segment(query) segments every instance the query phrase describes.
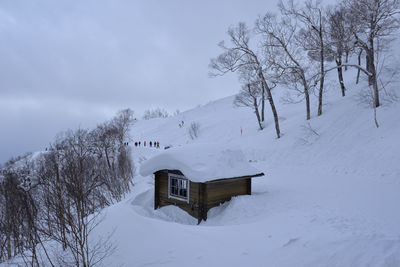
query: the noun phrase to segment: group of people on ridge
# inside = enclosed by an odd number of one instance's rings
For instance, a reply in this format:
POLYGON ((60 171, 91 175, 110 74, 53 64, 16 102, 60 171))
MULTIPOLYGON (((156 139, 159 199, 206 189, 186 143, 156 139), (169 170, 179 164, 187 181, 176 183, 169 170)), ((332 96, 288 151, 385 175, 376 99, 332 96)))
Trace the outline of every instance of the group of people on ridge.
MULTIPOLYGON (((155 142, 150 141, 149 143, 148 141, 149 147, 153 147, 154 146, 155 148, 159 148, 160 147, 160 143, 157 141, 153 141, 155 142)), ((137 147, 139 146, 140 147, 142 143, 140 142, 142 141, 139 141, 134 143, 136 148, 137 147)), ((143 143, 144 148, 145 147, 146 147, 147 142, 145 140, 143 143)))

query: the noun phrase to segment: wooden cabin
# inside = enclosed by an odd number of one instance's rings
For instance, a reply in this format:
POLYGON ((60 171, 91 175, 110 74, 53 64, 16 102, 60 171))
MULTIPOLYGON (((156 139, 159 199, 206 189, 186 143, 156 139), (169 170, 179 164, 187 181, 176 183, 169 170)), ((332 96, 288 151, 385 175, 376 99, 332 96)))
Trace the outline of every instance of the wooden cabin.
POLYGON ((233 196, 244 195, 251 195, 251 178, 264 175, 263 173, 253 174, 255 175, 219 179, 203 182, 194 182, 184 176, 182 172, 178 170, 161 170, 154 173, 155 178, 154 209, 157 209, 164 206, 174 205, 184 210, 192 216, 198 219, 198 224, 203 220, 207 220, 207 213, 210 209, 230 200, 233 196))
POLYGON ((141 164, 140 173, 143 176, 154 174, 155 183, 154 204, 155 209, 170 205, 175 205, 189 213, 193 217, 197 218, 199 223, 203 220, 207 220, 207 213, 210 209, 230 200, 233 196, 244 195, 251 195, 252 188, 251 183, 251 178, 265 175, 251 166, 241 150, 202 144, 195 145, 187 145, 183 147, 170 148, 141 164))

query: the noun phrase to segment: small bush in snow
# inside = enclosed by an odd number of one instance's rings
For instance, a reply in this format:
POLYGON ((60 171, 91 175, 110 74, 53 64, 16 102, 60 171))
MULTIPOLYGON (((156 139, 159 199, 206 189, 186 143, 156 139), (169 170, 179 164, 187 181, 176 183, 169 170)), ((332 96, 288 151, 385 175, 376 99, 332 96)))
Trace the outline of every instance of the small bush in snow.
POLYGON ((190 135, 191 139, 193 139, 197 138, 199 134, 199 130, 200 126, 199 123, 195 122, 192 122, 188 130, 189 134, 189 137, 190 135))

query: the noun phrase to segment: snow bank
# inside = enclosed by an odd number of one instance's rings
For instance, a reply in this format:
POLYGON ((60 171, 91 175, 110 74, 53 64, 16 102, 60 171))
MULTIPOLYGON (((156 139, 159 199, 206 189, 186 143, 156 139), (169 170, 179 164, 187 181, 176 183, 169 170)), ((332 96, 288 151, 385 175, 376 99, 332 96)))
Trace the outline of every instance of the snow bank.
POLYGON ((225 148, 215 144, 206 144, 192 144, 169 149, 164 152, 159 154, 148 160, 141 165, 140 172, 141 176, 147 176, 157 171, 166 169, 173 170, 180 170, 189 180, 196 182, 204 182, 219 179, 255 175, 261 173, 260 171, 250 165, 246 159, 243 152, 239 149, 225 148))
POLYGON ((170 222, 175 222, 180 224, 191 225, 197 225, 198 221, 197 219, 191 216, 185 211, 176 206, 172 205, 166 206, 160 209, 154 210, 154 188, 152 188, 138 195, 131 202, 134 211, 138 214, 146 217, 160 220, 170 222))

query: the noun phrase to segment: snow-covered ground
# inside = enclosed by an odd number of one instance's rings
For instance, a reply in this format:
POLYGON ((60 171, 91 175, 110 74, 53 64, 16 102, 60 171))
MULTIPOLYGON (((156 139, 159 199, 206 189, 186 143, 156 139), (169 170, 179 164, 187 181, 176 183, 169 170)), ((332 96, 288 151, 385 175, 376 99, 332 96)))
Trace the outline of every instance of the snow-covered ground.
POLYGON ((334 73, 330 79, 325 97, 324 114, 319 117, 315 116, 317 104, 313 102, 312 111, 314 115, 310 121, 305 120, 305 103, 285 105, 279 101, 279 95, 284 95, 283 89, 276 88, 274 93, 280 119, 282 137, 277 140, 269 106, 266 111, 266 128, 262 131, 258 130, 255 116, 250 109, 233 107, 233 96, 224 98, 168 118, 137 121, 132 130, 132 142, 141 141, 142 147, 133 147, 133 155, 136 171, 132 192, 123 201, 104 209, 104 219, 92 235, 92 239, 114 232, 112 239, 117 251, 103 262, 103 266, 338 266, 374 266, 396 267, 400 265, 400 103, 387 101, 376 111, 380 127, 376 128, 373 118, 373 110, 360 100, 360 92, 365 89, 365 85, 354 86, 350 70, 346 73, 348 92, 346 97, 341 97, 334 73), (264 177, 253 178, 252 195, 241 196, 208 211, 208 220, 197 226, 197 220, 178 208, 171 206, 153 210, 154 182, 152 175, 140 176, 140 168, 144 161, 165 152, 193 147, 193 153, 201 153, 204 144, 210 144, 234 151, 242 150, 246 161, 252 168, 265 173, 264 177), (198 139, 191 140, 188 130, 192 122, 200 124, 198 139), (143 147, 143 141, 160 141, 160 148, 143 147), (164 151, 164 146, 171 146, 171 150, 164 151), (178 127, 183 120, 184 126, 178 127))
MULTIPOLYGON (((114 255, 106 259, 105 266, 394 266, 400 266, 400 103, 386 103, 376 111, 380 127, 376 129, 373 119, 373 110, 359 101, 359 93, 362 87, 351 86, 354 82, 348 80, 348 95, 342 99, 336 82, 333 77, 326 94, 323 117, 313 116, 310 121, 305 121, 305 104, 278 105, 282 135, 281 139, 276 139, 272 119, 268 108, 266 129, 262 131, 257 130, 256 118, 250 109, 233 107, 233 97, 228 97, 193 109, 170 118, 138 121, 132 129, 133 141, 159 141, 162 148, 134 147, 133 152, 137 173, 132 193, 123 201, 106 209, 106 218, 96 230, 99 235, 115 230, 113 240, 118 249, 114 255), (235 197, 231 201, 209 211, 207 221, 196 226, 197 221, 179 209, 171 206, 153 210, 153 176, 139 176, 140 165, 143 161, 163 152, 163 146, 178 147, 193 143, 216 143, 228 148, 241 148, 251 165, 267 175, 253 179, 252 195, 235 197), (200 125, 199 137, 192 141, 187 131, 193 121, 200 125), (184 120, 184 127, 177 126, 184 120)), ((316 113, 316 103, 311 112, 316 113)))

